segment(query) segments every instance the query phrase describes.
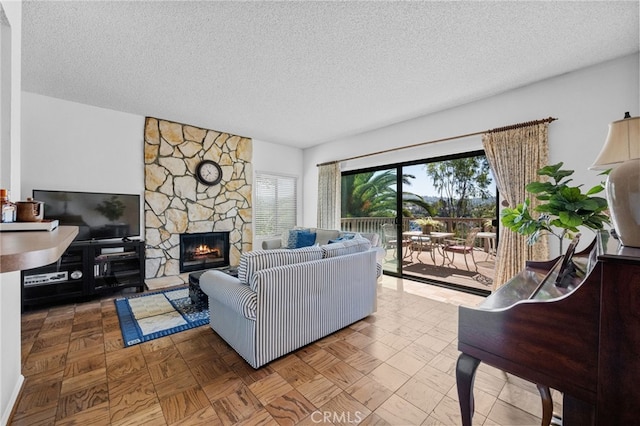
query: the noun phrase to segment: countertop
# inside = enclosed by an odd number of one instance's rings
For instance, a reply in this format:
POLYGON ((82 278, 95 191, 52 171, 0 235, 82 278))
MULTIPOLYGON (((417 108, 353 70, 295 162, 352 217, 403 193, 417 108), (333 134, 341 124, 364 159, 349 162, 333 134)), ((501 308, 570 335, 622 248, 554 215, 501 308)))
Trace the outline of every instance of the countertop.
POLYGON ((29 269, 50 264, 58 260, 74 239, 78 233, 78 227, 74 226, 60 226, 52 231, 27 231, 5 232, 0 232, 0 273, 29 269))

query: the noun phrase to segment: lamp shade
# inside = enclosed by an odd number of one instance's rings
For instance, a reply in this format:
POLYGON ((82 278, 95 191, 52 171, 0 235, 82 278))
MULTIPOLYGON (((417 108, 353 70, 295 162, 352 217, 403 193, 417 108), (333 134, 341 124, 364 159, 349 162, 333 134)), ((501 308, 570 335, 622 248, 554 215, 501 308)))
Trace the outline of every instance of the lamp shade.
POLYGON ((608 169, 619 163, 623 162, 630 159, 636 159, 640 158, 640 117, 630 117, 615 121, 609 124, 609 129, 606 141, 601 151, 590 169, 608 169))
POLYGON ((627 112, 624 119, 611 123, 605 144, 595 162, 590 168, 595 169, 605 169, 612 168, 607 179, 605 189, 612 222, 621 243, 625 246, 640 247, 640 117, 630 117, 627 112))

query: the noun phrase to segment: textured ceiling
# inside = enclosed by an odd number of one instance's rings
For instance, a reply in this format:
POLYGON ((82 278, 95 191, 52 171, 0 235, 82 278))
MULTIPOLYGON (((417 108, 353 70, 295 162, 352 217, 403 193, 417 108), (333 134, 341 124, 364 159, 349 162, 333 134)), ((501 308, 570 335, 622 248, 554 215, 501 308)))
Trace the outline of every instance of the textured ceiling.
POLYGON ((538 1, 534 2, 453 1, 439 2, 333 2, 107 1, 23 1, 22 84, 25 91, 145 116, 151 116, 303 148, 463 104, 639 50, 639 2, 538 1))

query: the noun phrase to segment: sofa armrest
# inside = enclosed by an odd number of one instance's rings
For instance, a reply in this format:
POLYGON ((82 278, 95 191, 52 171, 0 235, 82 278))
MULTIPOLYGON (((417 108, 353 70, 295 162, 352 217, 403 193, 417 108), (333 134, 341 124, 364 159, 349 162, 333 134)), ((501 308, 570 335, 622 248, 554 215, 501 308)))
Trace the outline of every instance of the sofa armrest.
POLYGON ((372 249, 370 250, 375 251, 376 255, 376 262, 380 264, 382 263, 386 255, 386 251, 381 247, 378 246, 370 248, 372 249))
POLYGON ((379 234, 375 233, 370 233, 360 232, 359 234, 364 238, 368 239, 371 243, 372 247, 379 247, 381 246, 380 241, 379 234))
POLYGON ((282 248, 282 239, 280 238, 270 238, 272 239, 267 239, 263 241, 261 245, 262 249, 267 250, 282 248))
POLYGON ((257 300, 256 293, 251 290, 248 285, 242 283, 239 279, 221 271, 211 270, 202 274, 200 278, 200 288, 208 297, 216 300, 248 319, 256 320, 257 300))

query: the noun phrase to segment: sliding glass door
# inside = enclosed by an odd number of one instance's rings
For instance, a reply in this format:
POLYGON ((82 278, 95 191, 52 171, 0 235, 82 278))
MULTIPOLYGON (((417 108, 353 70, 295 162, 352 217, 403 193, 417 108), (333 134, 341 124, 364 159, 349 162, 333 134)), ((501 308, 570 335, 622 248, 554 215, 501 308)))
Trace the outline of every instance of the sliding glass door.
POLYGON ((410 254, 403 263, 402 276, 435 282, 444 282, 453 287, 463 287, 481 292, 490 291, 492 286, 497 240, 496 189, 493 177, 486 158, 482 152, 473 152, 463 156, 432 159, 404 165, 401 172, 405 179, 403 190, 404 235, 412 240, 410 254))
POLYGON ((342 177, 342 230, 361 232, 375 232, 380 235, 385 253, 383 267, 384 273, 422 281, 469 289, 478 293, 490 292, 497 244, 497 193, 493 177, 483 152, 477 151, 460 155, 415 161, 378 168, 344 173, 342 177))

